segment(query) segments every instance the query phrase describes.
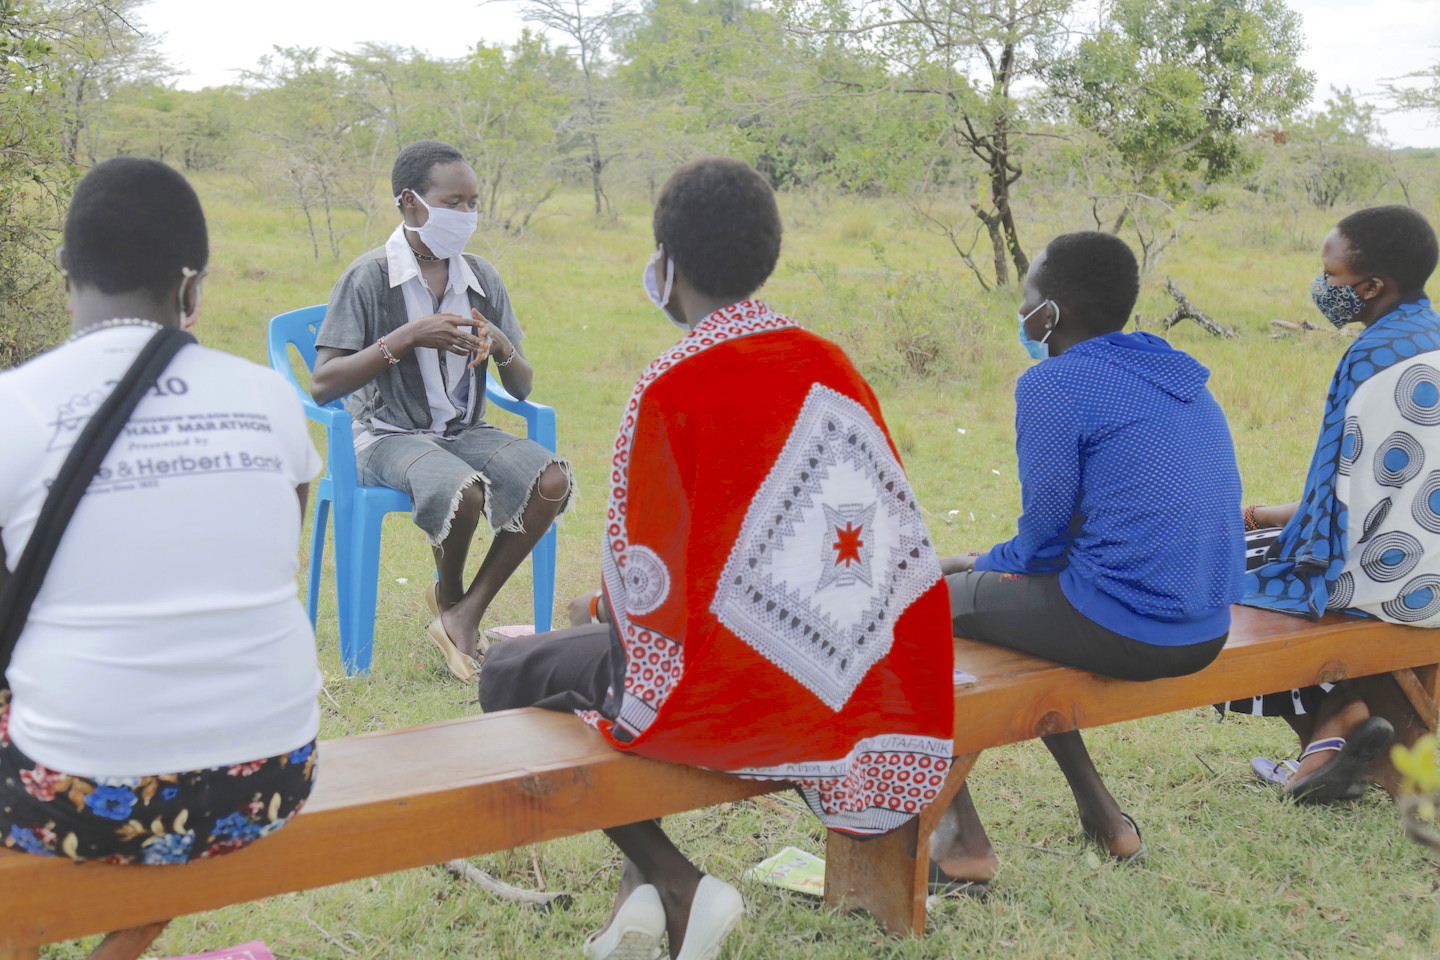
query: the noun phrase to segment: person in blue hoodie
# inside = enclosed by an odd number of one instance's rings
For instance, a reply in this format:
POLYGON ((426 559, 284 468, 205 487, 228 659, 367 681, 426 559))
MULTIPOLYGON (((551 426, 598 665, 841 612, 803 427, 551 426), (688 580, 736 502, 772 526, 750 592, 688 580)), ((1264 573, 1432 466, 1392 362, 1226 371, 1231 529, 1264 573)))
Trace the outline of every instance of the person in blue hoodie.
MULTIPOLYGON (((1037 362, 1016 383, 1016 444, 1023 510, 1015 537, 981 554, 943 559, 956 634, 1123 680, 1142 681, 1193 673, 1212 663, 1226 641, 1232 603, 1241 597, 1244 569, 1240 477, 1225 415, 1206 385, 1210 372, 1195 359, 1148 332, 1122 332, 1140 288, 1136 258, 1125 243, 1111 234, 1080 231, 1055 238, 1029 267, 1020 314, 1019 340, 1037 362)), ((1070 784, 1085 834, 1122 860, 1144 853, 1140 830, 1106 789, 1077 731, 1043 737, 1070 784)), ((967 790, 958 795, 931 839, 932 879, 969 881, 971 893, 981 892, 998 864, 967 790)))

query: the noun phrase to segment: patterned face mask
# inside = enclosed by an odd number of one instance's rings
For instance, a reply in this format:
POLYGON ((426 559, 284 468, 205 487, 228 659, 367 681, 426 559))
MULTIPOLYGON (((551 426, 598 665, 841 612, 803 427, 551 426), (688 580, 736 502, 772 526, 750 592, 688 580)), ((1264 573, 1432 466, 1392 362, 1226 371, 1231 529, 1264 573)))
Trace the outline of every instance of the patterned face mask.
POLYGON ((1335 327, 1340 328, 1353 321, 1365 306, 1365 302, 1351 285, 1332 285, 1328 283, 1326 274, 1323 270, 1311 283, 1311 294, 1316 307, 1335 327))

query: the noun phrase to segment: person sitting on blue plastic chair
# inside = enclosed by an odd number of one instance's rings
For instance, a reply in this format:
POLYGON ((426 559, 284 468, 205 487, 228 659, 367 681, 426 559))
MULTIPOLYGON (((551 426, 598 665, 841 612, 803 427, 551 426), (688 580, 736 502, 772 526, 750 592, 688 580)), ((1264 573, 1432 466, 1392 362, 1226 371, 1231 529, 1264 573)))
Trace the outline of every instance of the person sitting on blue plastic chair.
POLYGON ((458 149, 430 139, 403 148, 392 169, 392 187, 403 221, 384 244, 354 261, 335 284, 318 337, 311 393, 322 404, 343 396, 353 419, 359 481, 404 490, 414 500, 413 520, 426 534, 434 554, 438 579, 426 589, 433 618, 425 630, 456 677, 469 682, 479 673, 479 625, 493 598, 568 504, 574 487, 569 463, 531 440, 512 435, 484 422, 486 364, 492 364, 507 392, 523 400, 531 391, 533 371, 520 346, 523 335, 500 276, 491 263, 462 251, 477 226, 478 179, 458 149), (483 515, 493 533, 492 543, 468 589, 461 580, 469 547, 483 515))

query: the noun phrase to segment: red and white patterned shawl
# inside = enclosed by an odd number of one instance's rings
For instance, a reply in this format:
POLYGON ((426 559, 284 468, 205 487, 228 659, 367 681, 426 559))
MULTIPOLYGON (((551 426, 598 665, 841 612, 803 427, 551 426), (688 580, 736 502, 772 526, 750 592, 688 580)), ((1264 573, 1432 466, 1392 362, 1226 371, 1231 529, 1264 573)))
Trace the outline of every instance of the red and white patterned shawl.
POLYGON ((756 778, 793 780, 826 826, 861 835, 897 829, 934 799, 949 766, 953 732, 952 642, 948 598, 929 536, 871 390, 840 349, 756 301, 745 301, 713 314, 651 364, 632 391, 614 447, 603 563, 603 586, 627 660, 618 720, 582 713, 617 747, 660 759, 756 778))

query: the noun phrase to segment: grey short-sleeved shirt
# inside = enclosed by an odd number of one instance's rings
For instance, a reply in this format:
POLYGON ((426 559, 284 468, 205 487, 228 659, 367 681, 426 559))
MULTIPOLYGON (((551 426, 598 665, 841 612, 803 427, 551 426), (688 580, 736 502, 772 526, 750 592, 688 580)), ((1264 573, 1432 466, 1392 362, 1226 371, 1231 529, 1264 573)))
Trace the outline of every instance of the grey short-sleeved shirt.
MULTIPOLYGON (((390 286, 388 251, 383 245, 357 258, 340 277, 332 290, 325 318, 317 334, 316 346, 355 351, 364 349, 409 321, 402 285, 390 286)), ((357 438, 371 433, 374 421, 384 425, 378 432, 431 432, 432 415, 416 351, 412 352, 346 398, 357 438)), ((499 273, 487 260, 465 253, 463 259, 485 293, 470 288, 466 291, 470 304, 518 345, 524 336, 499 273)), ((484 412, 484 378, 489 359, 473 370, 476 401, 473 422, 481 422, 484 412)), ((469 424, 451 422, 450 432, 469 424)))

